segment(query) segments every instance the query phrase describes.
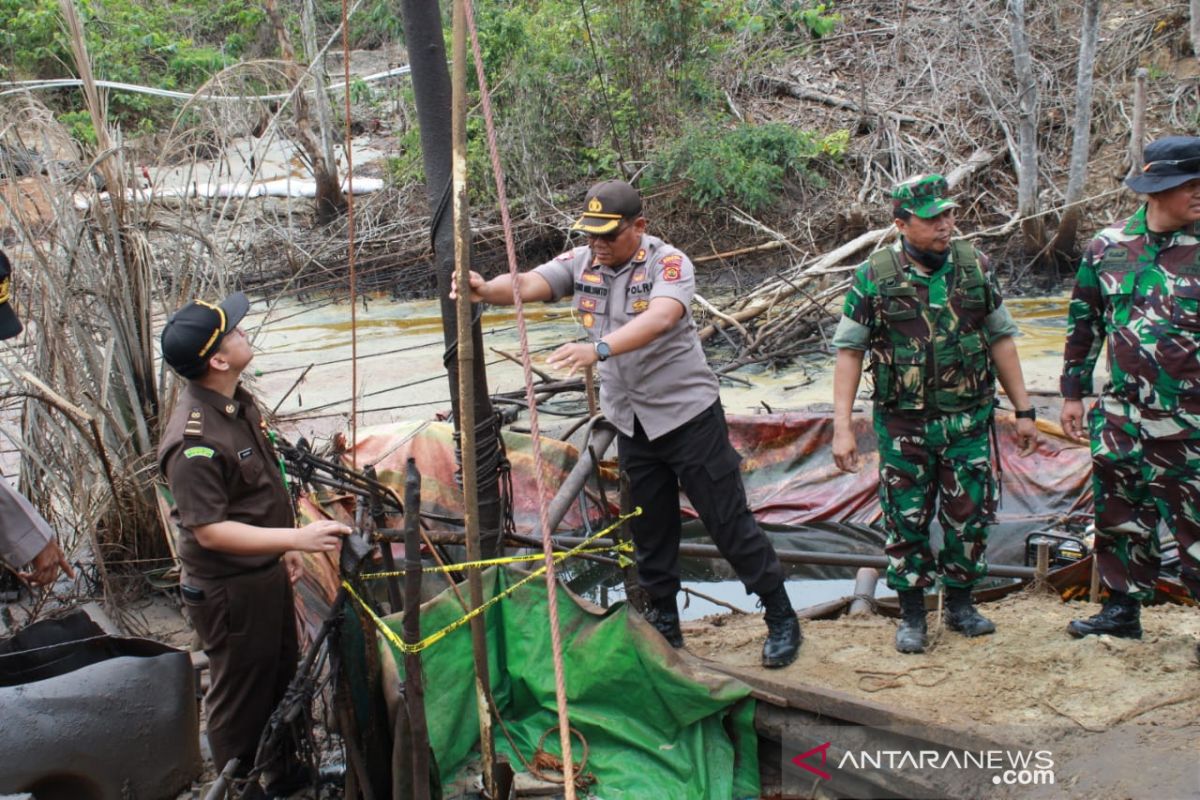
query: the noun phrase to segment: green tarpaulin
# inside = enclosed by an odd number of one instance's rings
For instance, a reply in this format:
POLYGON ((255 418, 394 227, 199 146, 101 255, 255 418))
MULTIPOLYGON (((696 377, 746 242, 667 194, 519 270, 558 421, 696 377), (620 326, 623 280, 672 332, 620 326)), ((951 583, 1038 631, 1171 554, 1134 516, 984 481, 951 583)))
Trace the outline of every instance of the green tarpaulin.
MULTIPOLYGON (((669 648, 655 631, 622 603, 604 611, 583 603, 559 587, 558 606, 570 724, 586 738, 590 750, 585 770, 596 776, 591 795, 608 800, 655 800, 758 797, 759 781, 753 701, 745 684, 688 662, 669 648)), ((485 614, 492 690, 501 715, 526 761, 531 760, 540 738, 549 729, 544 749, 560 755, 545 583, 540 577, 489 609, 485 614)), ((431 744, 444 784, 452 780, 477 751, 479 733, 469 626, 464 626, 422 652, 426 710, 431 744)), ((427 636, 462 616, 462 608, 448 590, 422 607, 422 635, 427 636)), ((519 580, 523 573, 493 568, 483 574, 485 600, 519 580)), ((387 681, 403 674, 403 658, 381 637, 387 681)), ((496 728, 496 749, 520 772, 520 761, 496 728)), ((395 614, 385 622, 401 634, 401 617, 395 614)), ((577 763, 582 747, 573 745, 577 763)))

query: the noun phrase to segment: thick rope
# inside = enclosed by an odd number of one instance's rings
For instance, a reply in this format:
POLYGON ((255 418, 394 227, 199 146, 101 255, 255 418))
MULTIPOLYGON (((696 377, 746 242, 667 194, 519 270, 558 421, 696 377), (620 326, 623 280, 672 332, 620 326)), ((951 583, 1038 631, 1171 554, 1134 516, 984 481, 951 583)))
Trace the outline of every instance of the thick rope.
POLYGON ((549 521, 536 398, 529 345, 523 309, 513 232, 505 190, 504 172, 500 161, 490 98, 471 0, 464 0, 464 10, 472 47, 483 113, 486 126, 488 147, 497 191, 497 198, 503 225, 506 252, 513 289, 514 307, 519 336, 521 359, 530 418, 530 428, 546 573, 551 641, 561 748, 563 763, 564 791, 567 800, 576 800, 572 751, 557 604, 555 561, 549 521))
POLYGON ((357 469, 357 404, 358 394, 356 309, 355 226, 353 188, 353 167, 351 121, 350 56, 348 24, 348 0, 341 0, 341 18, 345 89, 344 96, 345 124, 344 147, 347 165, 345 201, 347 206, 349 289, 351 304, 351 361, 352 381, 351 412, 351 469, 357 469))

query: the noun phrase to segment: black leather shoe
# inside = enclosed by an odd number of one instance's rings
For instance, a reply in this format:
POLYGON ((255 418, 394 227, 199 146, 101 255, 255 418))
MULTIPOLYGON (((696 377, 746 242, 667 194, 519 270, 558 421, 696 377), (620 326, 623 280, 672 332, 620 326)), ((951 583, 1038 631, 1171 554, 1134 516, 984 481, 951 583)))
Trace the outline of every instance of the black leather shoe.
POLYGON ((665 598, 651 600, 650 605, 645 614, 645 619, 652 624, 673 648, 682 648, 684 644, 675 594, 665 598))
POLYGON ((1115 637, 1140 639, 1142 635, 1142 628, 1140 624, 1140 602, 1124 593, 1113 591, 1104 603, 1100 612, 1086 619, 1071 621, 1068 626, 1068 633, 1076 639, 1091 635, 1107 634, 1115 637))
POLYGON ((895 634, 895 646, 898 652, 909 654, 924 652, 927 644, 927 631, 926 612, 924 602, 924 592, 920 589, 909 589, 898 592, 901 614, 901 623, 895 634))
POLYGON ((803 636, 795 613, 783 583, 776 590, 760 596, 768 631, 762 653, 762 665, 768 668, 779 668, 789 665, 796 659, 803 636))
POLYGON ((947 627, 968 637, 973 637, 990 634, 995 631, 995 625, 989 620, 978 612, 973 603, 970 589, 963 587, 947 587, 946 594, 946 606, 944 610, 943 618, 947 627))

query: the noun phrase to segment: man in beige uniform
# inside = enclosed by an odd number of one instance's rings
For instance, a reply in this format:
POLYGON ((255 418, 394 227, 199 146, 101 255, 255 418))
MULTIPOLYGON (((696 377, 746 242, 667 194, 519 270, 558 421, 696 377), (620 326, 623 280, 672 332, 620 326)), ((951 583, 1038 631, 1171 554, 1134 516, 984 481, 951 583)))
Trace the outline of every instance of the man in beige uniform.
MULTIPOLYGON (((716 377, 709 369, 690 314, 690 303, 695 290, 693 265, 682 252, 647 233, 640 195, 624 181, 607 181, 593 186, 586 197, 586 211, 573 228, 588 234, 588 242, 518 277, 522 300, 549 301, 573 294, 573 307, 590 341, 564 344, 547 359, 552 366, 577 370, 599 362, 602 409, 618 430, 620 468, 629 476, 632 503, 643 508, 643 515, 631 521, 640 583, 652 601, 647 617, 674 647, 683 646, 676 597, 680 588, 679 551, 681 528, 679 489, 681 484, 715 543, 750 592, 760 595, 768 628, 762 659, 765 667, 783 667, 795 660, 803 636, 785 589, 783 572, 773 547, 750 513, 739 469, 740 457, 730 444, 716 377)), ((471 300, 502 304, 513 303, 512 279, 508 274, 486 281, 474 271, 470 275, 471 300)))
MULTIPOLYGON (((178 532, 178 552, 183 565, 180 594, 210 662, 210 688, 206 696, 207 734, 218 772, 232 759, 238 757, 242 776, 254 765, 260 734, 294 674, 299 653, 289 573, 299 568, 294 551, 322 552, 335 549, 338 536, 350 532, 345 525, 326 519, 296 529, 291 497, 253 397, 240 384, 240 376, 254 355, 245 334, 237 326, 250 305, 244 294, 236 293, 217 305, 196 300, 170 317, 161 335, 164 360, 188 382, 168 422, 159 447, 159 467, 169 483, 176 506, 173 516, 178 532)), ((287 765, 281 762, 275 772, 281 779, 266 786, 267 797, 285 791, 287 765)))

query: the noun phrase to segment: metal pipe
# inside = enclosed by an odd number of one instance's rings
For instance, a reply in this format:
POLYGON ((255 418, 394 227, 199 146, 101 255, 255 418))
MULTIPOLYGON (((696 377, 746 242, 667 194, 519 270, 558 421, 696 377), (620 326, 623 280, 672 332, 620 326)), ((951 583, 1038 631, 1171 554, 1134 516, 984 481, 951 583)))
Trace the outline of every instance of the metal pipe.
MULTIPOLYGON (((421 476, 412 457, 406 462, 405 523, 405 588, 403 627, 405 643, 414 644, 420 640, 420 600, 422 567, 420 550, 419 515, 421 476)), ((412 747, 411 777, 414 800, 428 800, 430 783, 428 730, 424 709, 423 684, 420 653, 406 652, 404 657, 405 671, 405 699, 410 726, 412 747)), ((393 775, 393 781, 402 780, 401 776, 393 775)))
MULTIPOLYGON (((579 493, 593 474, 595 463, 592 455, 601 459, 616 436, 616 430, 606 427, 595 427, 590 434, 591 439, 590 446, 580 450, 577 461, 564 480, 559 490, 548 506, 548 524, 553 531, 566 515, 579 493)), ((540 539, 541 531, 536 528, 530 534, 540 539)))
MULTIPOLYGON (((887 556, 855 553, 832 553, 802 550, 776 550, 779 560, 785 563, 884 569, 888 566, 887 556)), ((1031 567, 1012 565, 988 564, 986 575, 992 577, 1031 579, 1035 576, 1035 569, 1031 567)), ((715 545, 680 544, 680 555, 701 558, 724 558, 715 545)), ((428 536, 435 544, 463 544, 463 536, 457 533, 429 532, 428 536)), ((583 537, 555 536, 554 543, 570 547, 577 546, 587 540, 583 537)), ((594 547, 616 547, 616 541, 604 538, 592 541, 594 547)))
POLYGON ((853 599, 848 611, 848 616, 863 616, 871 614, 874 608, 874 600, 879 574, 877 569, 869 567, 861 567, 857 572, 853 599))

